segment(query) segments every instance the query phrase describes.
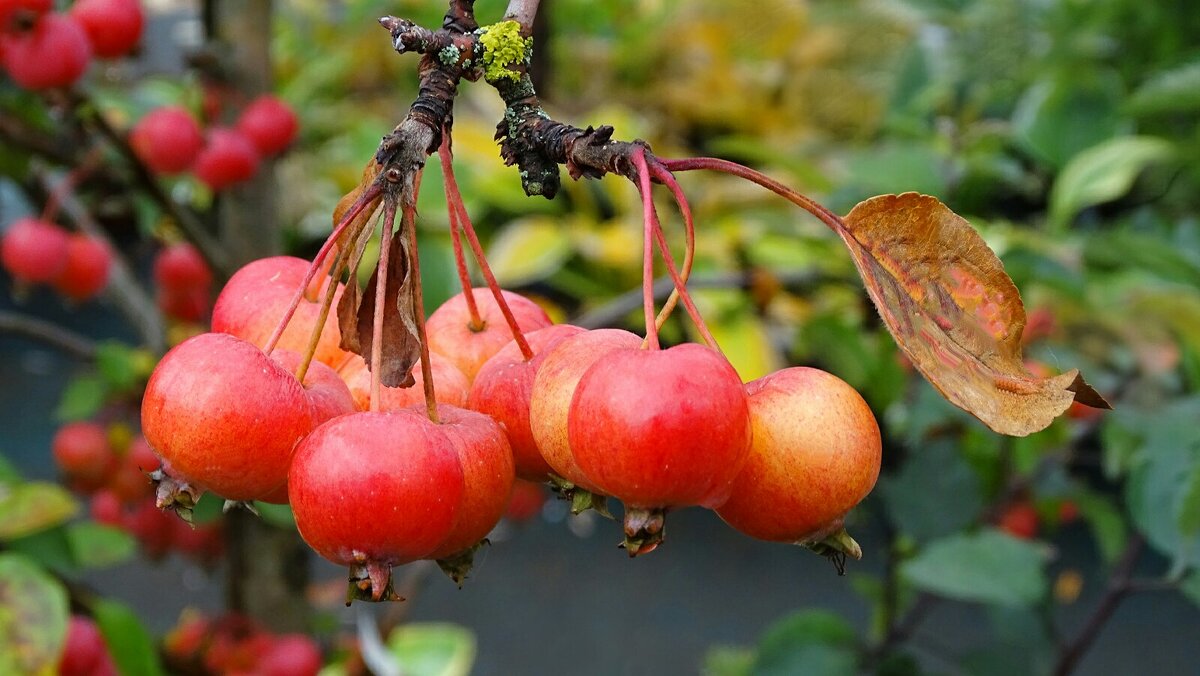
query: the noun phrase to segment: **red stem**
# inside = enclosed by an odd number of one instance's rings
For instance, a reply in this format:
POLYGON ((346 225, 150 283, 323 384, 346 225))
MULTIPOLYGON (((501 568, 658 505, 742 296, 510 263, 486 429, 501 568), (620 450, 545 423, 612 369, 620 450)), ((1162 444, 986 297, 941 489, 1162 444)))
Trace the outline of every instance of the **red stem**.
POLYGON ((663 166, 669 171, 676 172, 703 169, 723 172, 749 180, 774 192, 804 209, 819 219, 839 235, 845 232, 845 225, 838 216, 821 205, 781 183, 757 171, 736 163, 717 158, 688 158, 676 160, 662 160, 663 166))
POLYGON ((96 169, 96 164, 100 156, 94 149, 80 164, 66 174, 62 181, 50 192, 43 210, 39 219, 44 222, 52 222, 57 215, 63 198, 71 193, 81 180, 96 169))
POLYGON ((644 347, 655 350, 660 349, 660 345, 655 317, 653 285, 654 274, 653 265, 653 237, 657 218, 652 201, 650 177, 645 158, 644 149, 639 146, 632 155, 633 164, 638 171, 638 185, 643 204, 644 235, 643 242, 643 308, 646 331, 644 347))
POLYGON ((472 331, 481 331, 484 327, 472 290, 473 286, 471 282, 459 231, 460 225, 457 208, 452 197, 450 186, 454 185, 457 191, 457 185, 452 166, 452 154, 450 146, 450 130, 444 130, 442 143, 439 149, 439 156, 441 163, 450 224, 450 230, 457 271, 470 317, 470 327, 472 331))
MULTIPOLYGON (((690 277, 695 255, 695 231, 693 215, 685 195, 673 175, 656 162, 651 168, 652 177, 657 179, 665 185, 671 192, 679 208, 685 224, 685 256, 680 274, 680 278, 686 283, 690 277)), ((677 287, 671 293, 662 307, 656 320, 656 327, 661 328, 676 306, 680 296, 680 292, 677 287)))
POLYGON ((337 280, 351 253, 350 248, 343 248, 338 254, 329 269, 324 272, 330 274, 326 280, 327 285, 321 298, 321 303, 319 315, 310 333, 309 339, 296 373, 297 380, 303 385, 306 376, 313 359, 331 309, 338 284, 337 280))
POLYGON ((370 370, 371 374, 370 387, 370 400, 369 411, 376 412, 380 411, 381 397, 381 381, 383 329, 385 313, 383 309, 387 300, 386 294, 390 259, 390 249, 396 214, 396 204, 391 200, 387 200, 381 231, 380 253, 377 270, 373 320, 370 370))
MULTIPOLYGON (((415 219, 415 195, 413 203, 404 205, 402 227, 406 230, 409 244, 410 269, 412 277, 412 285, 411 290, 415 321, 418 331, 424 394, 428 417, 435 423, 439 423, 434 383, 426 330, 426 325, 415 219)), ((419 190, 419 174, 416 182, 419 190)))
MULTIPOLYGON (((479 266, 483 276, 496 301, 501 312, 525 361, 532 360, 534 354, 505 299, 485 256, 481 245, 463 203, 459 189, 452 173, 449 173, 446 182, 446 188, 450 196, 449 200, 457 211, 461 226, 479 266)), ((473 296, 473 291, 466 292, 468 296, 473 296)))
POLYGON ((308 287, 320 269, 322 262, 336 244, 341 235, 360 213, 377 198, 381 192, 381 188, 374 184, 366 190, 345 213, 341 221, 334 229, 314 258, 304 278, 298 288, 275 330, 264 347, 264 351, 267 355, 272 352, 304 297, 308 287))
POLYGON ((687 312, 707 346, 715 350, 720 351, 719 347, 694 303, 686 287, 686 281, 682 279, 671 254, 662 228, 656 217, 653 224, 656 241, 670 276, 683 302, 687 312))

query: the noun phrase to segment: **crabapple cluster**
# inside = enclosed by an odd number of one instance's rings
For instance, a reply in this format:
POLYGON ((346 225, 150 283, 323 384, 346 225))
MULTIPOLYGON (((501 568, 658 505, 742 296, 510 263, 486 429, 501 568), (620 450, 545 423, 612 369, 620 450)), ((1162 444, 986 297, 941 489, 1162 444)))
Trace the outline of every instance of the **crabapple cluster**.
POLYGON ((93 58, 112 59, 125 56, 134 50, 140 41, 144 20, 141 4, 136 0, 77 0, 66 13, 55 12, 52 0, 4 0, 0 5, 0 61, 8 75, 18 86, 31 90, 39 90, 68 87, 81 78, 93 58))
POLYGON ((89 512, 94 521, 126 531, 135 537, 148 557, 158 560, 173 550, 205 564, 214 563, 222 553, 223 543, 219 527, 215 525, 193 527, 185 522, 165 515, 157 508, 150 474, 160 468, 160 460, 142 437, 133 435, 127 427, 117 424, 106 427, 94 422, 75 422, 62 426, 52 440, 52 454, 68 486, 90 499, 89 512))
POLYGON ((81 233, 71 233, 54 223, 37 218, 25 217, 12 222, 0 240, 0 263, 19 285, 47 284, 68 299, 78 302, 85 301, 99 294, 107 284, 113 258, 112 253, 105 242, 81 233))
POLYGON ((330 306, 347 291, 297 257, 273 257, 252 262, 230 278, 213 307, 213 331, 184 341, 165 356, 149 380, 142 408, 145 436, 168 466, 165 505, 185 509, 204 490, 234 501, 290 502, 300 535, 320 556, 351 568, 351 598, 391 599, 390 568, 420 559, 434 559, 458 582, 469 566, 472 552, 511 507, 515 479, 552 484, 581 505, 612 497, 625 504, 626 548, 638 555, 659 545, 666 511, 691 506, 712 508, 734 527, 759 539, 814 544, 841 530, 843 516, 871 490, 878 475, 881 451, 878 426, 863 399, 839 378, 815 369, 792 367, 745 385, 721 352, 695 343, 647 350, 642 338, 623 330, 554 325, 537 303, 516 294, 479 288, 457 295, 435 310, 425 324, 429 364, 413 369, 419 385, 428 374, 434 387, 392 388, 373 381, 367 359, 343 350, 338 322, 326 321, 330 306))
POLYGON ((233 126, 212 126, 205 132, 189 112, 179 106, 165 106, 154 109, 141 118, 130 132, 129 141, 136 154, 151 170, 160 175, 176 175, 190 172, 213 191, 219 191, 252 178, 257 174, 262 158, 278 155, 289 147, 297 134, 299 126, 297 116, 287 104, 272 95, 263 95, 252 101, 242 112, 233 126))
POLYGON ((310 637, 300 634, 274 634, 247 617, 232 612, 212 619, 192 610, 185 610, 176 626, 165 636, 163 644, 164 658, 172 673, 253 674, 260 676, 315 676, 322 667, 321 651, 310 637))

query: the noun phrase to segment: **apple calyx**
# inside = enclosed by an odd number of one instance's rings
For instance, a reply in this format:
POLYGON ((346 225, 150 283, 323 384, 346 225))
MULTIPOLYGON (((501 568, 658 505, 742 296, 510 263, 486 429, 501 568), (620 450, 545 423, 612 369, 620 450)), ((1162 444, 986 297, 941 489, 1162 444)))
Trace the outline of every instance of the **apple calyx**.
POLYGON ((550 487, 559 499, 571 502, 570 510, 571 514, 576 516, 590 509, 594 511, 601 516, 610 520, 615 520, 607 505, 607 496, 591 492, 553 473, 548 473, 550 487))
POLYGON ((394 589, 390 565, 382 562, 365 560, 365 555, 360 554, 356 557, 362 561, 349 567, 348 586, 345 604, 348 608, 354 600, 374 602, 391 601, 405 601, 394 589))
POLYGON ((667 509, 662 507, 650 508, 627 507, 624 518, 625 541, 618 546, 625 549, 631 558, 651 552, 659 546, 665 539, 665 518, 667 509))
POLYGON ((435 564, 461 589, 465 580, 468 576, 473 567, 475 553, 485 545, 490 545, 490 541, 486 538, 462 551, 442 559, 437 559, 435 564))
POLYGON ((797 543, 810 549, 816 553, 827 558, 834 564, 839 576, 843 576, 845 572, 846 559, 862 560, 862 548, 843 526, 840 519, 829 528, 813 535, 813 537, 797 543))
POLYGON ((154 484, 155 500, 155 506, 161 510, 174 512, 187 523, 193 524, 193 511, 197 502, 204 491, 187 482, 169 475, 161 468, 148 473, 149 480, 154 484))

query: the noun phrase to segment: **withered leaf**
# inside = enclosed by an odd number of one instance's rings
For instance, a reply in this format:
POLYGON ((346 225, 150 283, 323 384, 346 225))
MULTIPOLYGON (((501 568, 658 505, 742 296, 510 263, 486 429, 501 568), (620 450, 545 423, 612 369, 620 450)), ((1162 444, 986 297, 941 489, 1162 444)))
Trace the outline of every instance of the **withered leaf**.
POLYGON ((976 416, 995 432, 1021 437, 1045 428, 1075 401, 1094 407, 1110 408, 1106 401, 1083 381, 1076 369, 1047 379, 1032 376, 1023 365, 1020 340, 1026 317, 1019 293, 998 259, 970 224, 935 198, 915 193, 877 196, 860 203, 845 218, 841 235, 883 320, 904 352, 930 383, 952 403, 976 416))
MULTIPOLYGON (((386 281, 385 296, 386 302, 383 306, 382 358, 379 375, 381 384, 386 387, 411 387, 415 381, 411 371, 420 358, 420 340, 413 314, 411 260, 403 233, 398 233, 389 244, 389 267, 386 281)), ((376 290, 379 283, 379 269, 375 270, 362 293, 352 330, 357 334, 357 351, 371 368, 376 290)), ((339 306, 339 321, 342 321, 342 307, 339 306)), ((344 337, 346 324, 342 324, 344 337)))
MULTIPOLYGON (((358 185, 339 200, 332 214, 332 221, 335 229, 342 220, 345 214, 358 199, 376 179, 382 170, 382 166, 372 159, 365 166, 358 185)), ((382 198, 377 198, 357 215, 353 222, 343 233, 338 242, 339 248, 344 248, 348 242, 353 242, 357 235, 371 220, 382 198)))

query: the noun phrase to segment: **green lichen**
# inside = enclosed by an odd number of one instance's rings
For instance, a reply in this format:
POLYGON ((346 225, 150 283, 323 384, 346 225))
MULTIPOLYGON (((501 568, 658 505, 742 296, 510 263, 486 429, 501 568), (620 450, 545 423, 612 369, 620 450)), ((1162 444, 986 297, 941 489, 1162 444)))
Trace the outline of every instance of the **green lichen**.
POLYGON ((532 50, 533 38, 521 38, 520 33, 520 25, 514 21, 504 21, 481 28, 480 42, 485 49, 481 60, 485 68, 484 75, 489 84, 503 80, 519 81, 520 73, 510 68, 517 64, 523 64, 532 50))
POLYGON ((454 45, 449 45, 438 52, 439 59, 445 66, 450 66, 458 62, 461 54, 460 49, 454 45))

